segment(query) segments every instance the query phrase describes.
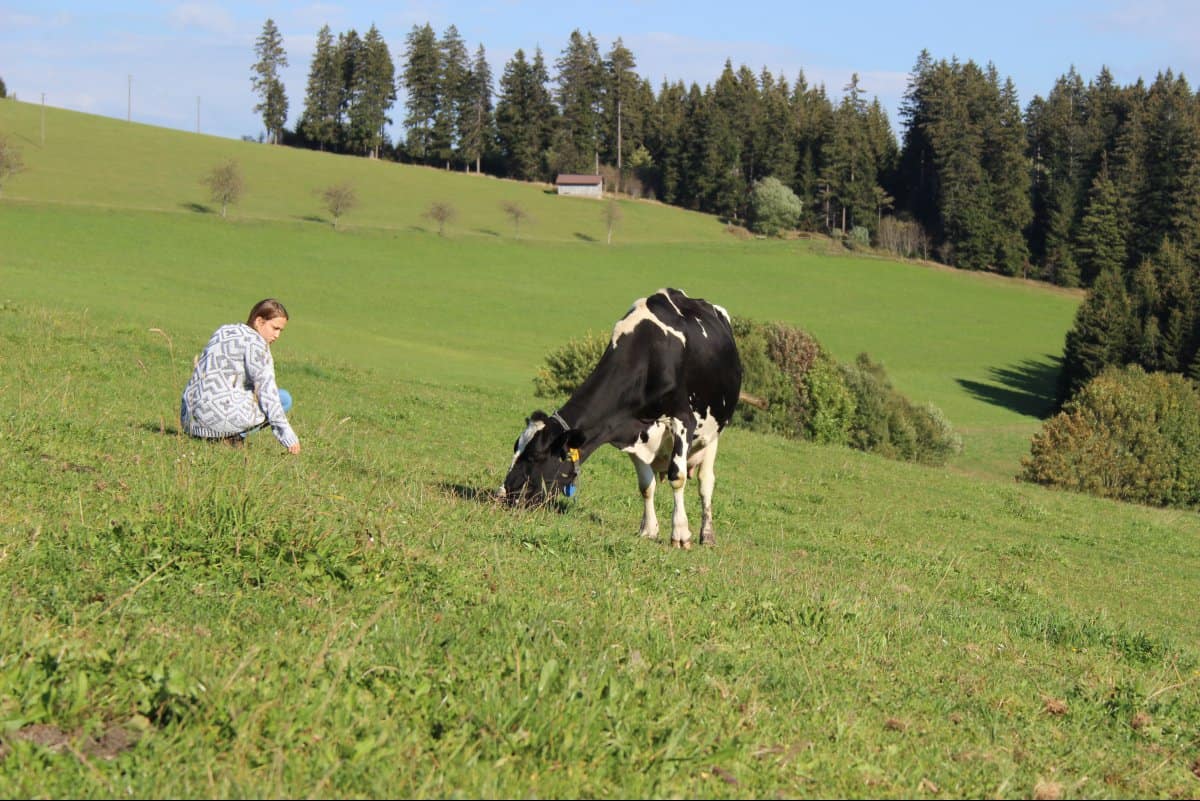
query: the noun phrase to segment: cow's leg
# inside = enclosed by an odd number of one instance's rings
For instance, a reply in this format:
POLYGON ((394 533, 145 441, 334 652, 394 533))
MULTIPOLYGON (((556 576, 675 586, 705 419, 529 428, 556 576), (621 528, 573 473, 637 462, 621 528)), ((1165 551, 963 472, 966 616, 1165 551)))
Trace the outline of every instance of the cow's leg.
POLYGON ((656 482, 655 474, 653 468, 635 456, 630 455, 637 472, 639 488, 644 501, 644 510, 639 535, 649 539, 657 539, 659 527, 655 510, 654 501, 656 482))
POLYGON ((691 548, 691 537, 685 505, 684 492, 687 479, 687 456, 692 432, 688 430, 684 422, 676 418, 671 418, 669 423, 674 439, 670 463, 667 473, 673 490, 674 504, 672 519, 672 545, 686 549, 691 548))
POLYGON ((702 452, 702 460, 698 468, 699 491, 702 508, 702 521, 700 531, 700 540, 702 545, 715 545, 715 531, 712 518, 712 495, 715 482, 714 466, 717 452, 718 440, 714 439, 702 452))

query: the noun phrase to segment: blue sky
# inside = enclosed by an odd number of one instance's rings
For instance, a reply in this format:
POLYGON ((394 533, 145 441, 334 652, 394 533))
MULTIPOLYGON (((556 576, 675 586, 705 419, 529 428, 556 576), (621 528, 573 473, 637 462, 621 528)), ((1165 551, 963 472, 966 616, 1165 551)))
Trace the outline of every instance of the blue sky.
MULTIPOLYGON (((923 48, 935 58, 994 64, 1002 77, 1012 77, 1023 109, 1035 95, 1047 95, 1057 78, 1073 66, 1087 81, 1106 65, 1121 85, 1170 69, 1200 87, 1200 3, 1190 0, 1021 0, 983 4, 966 1, 814 3, 792 0, 737 4, 722 0, 606 0, 588 3, 503 0, 460 2, 198 2, 75 2, 0 0, 0 79, 22 100, 78 111, 232 138, 262 133, 250 82, 255 40, 270 17, 283 34, 290 65, 282 74, 290 103, 288 126, 293 127, 302 110, 307 75, 317 31, 327 23, 335 34, 378 26, 400 69, 405 38, 413 26, 429 23, 439 35, 453 23, 472 54, 481 43, 497 80, 515 50, 541 48, 551 69, 574 29, 593 34, 604 54, 619 36, 638 59, 637 71, 657 90, 663 79, 708 85, 716 80, 726 60, 794 80, 802 69, 810 85, 822 84, 836 101, 853 72, 868 98, 879 97, 900 134, 897 112, 911 68, 923 48)), ((391 117, 403 117, 403 94, 391 117)))

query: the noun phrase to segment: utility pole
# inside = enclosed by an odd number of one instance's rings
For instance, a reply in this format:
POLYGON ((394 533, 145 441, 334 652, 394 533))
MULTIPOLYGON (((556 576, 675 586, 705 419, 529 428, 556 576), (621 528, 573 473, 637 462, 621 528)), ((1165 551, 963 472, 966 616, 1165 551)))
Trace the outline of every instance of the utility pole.
POLYGON ((131 122, 131 91, 132 75, 129 73, 127 80, 127 122, 131 122))
POLYGON ((618 97, 617 108, 617 152, 618 182, 617 191, 620 192, 623 175, 622 148, 622 101, 618 97))

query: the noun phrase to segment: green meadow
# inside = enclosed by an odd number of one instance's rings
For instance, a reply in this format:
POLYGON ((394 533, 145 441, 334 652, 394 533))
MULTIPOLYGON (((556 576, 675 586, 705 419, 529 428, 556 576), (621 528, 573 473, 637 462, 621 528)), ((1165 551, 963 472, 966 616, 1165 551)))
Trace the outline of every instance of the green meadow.
MULTIPOLYGON (((625 201, 610 245, 598 202, 555 197, 549 187, 195 135, 45 108, 31 104, 0 100, 0 132, 21 147, 27 169, 4 183, 0 207, 0 574, 10 588, 0 628, 0 795, 7 797, 690 797, 1191 797, 1200 793, 1200 654, 1193 611, 1200 529, 1194 514, 1114 503, 1022 484, 1013 479, 1052 397, 1058 357, 1080 297, 1035 284, 833 251, 821 240, 766 241, 735 236, 718 220, 653 203, 625 201), (642 504, 627 457, 604 448, 585 464, 579 497, 541 510, 508 510, 492 502, 527 412, 554 402, 534 397, 532 378, 547 353, 574 336, 608 330, 635 299, 668 284, 724 305, 732 314, 804 326, 843 361, 867 351, 911 400, 935 402, 964 437, 964 453, 940 469, 731 429, 723 436, 715 502, 718 545, 684 552, 636 537, 642 504), (265 433, 237 452, 179 435, 178 396, 209 333, 268 295, 282 299, 293 316, 273 352, 304 452, 291 458, 265 433), (246 195, 223 220, 200 184, 205 172, 230 157, 244 168, 246 195), (343 180, 355 184, 361 202, 336 232, 314 192, 343 180), (423 214, 437 200, 458 211, 443 237, 423 214), (500 205, 509 200, 530 210, 519 237, 500 205)), ((659 493, 660 520, 670 516, 670 493, 659 493)))

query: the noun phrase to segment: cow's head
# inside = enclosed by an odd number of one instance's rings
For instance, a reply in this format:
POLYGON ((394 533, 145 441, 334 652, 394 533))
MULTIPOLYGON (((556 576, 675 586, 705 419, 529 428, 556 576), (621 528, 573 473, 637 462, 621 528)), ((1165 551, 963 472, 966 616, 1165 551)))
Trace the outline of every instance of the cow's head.
POLYGON ((578 475, 580 459, 579 448, 584 440, 583 433, 577 429, 568 429, 559 416, 550 417, 541 411, 535 411, 527 420, 526 428, 516 440, 512 462, 498 496, 510 505, 534 505, 546 502, 571 487, 578 475))

